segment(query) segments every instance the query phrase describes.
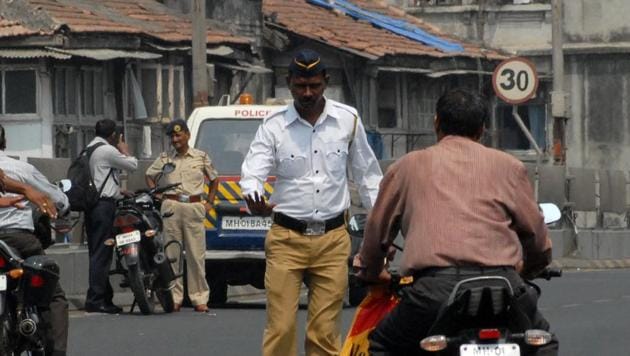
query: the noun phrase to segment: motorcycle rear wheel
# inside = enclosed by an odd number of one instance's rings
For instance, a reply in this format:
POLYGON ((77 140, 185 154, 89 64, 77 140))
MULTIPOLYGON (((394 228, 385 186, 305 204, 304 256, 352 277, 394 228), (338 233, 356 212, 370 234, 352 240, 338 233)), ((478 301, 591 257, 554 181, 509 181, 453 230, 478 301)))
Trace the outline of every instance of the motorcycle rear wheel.
POLYGON ((149 289, 145 286, 144 279, 145 274, 142 270, 139 265, 128 266, 128 271, 127 275, 129 282, 130 287, 134 295, 135 300, 142 314, 147 315, 154 313, 154 302, 149 289))
POLYGON ((14 354, 11 348, 10 341, 10 316, 8 312, 0 316, 0 355, 4 356, 5 355, 9 356, 14 354))

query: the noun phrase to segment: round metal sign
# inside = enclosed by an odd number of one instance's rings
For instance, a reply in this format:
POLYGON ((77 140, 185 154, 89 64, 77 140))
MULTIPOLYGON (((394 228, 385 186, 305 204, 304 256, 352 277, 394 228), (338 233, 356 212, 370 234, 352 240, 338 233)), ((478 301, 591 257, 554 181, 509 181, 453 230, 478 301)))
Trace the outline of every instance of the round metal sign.
POLYGON ((536 93, 539 83, 536 69, 533 63, 525 58, 515 57, 501 62, 496 68, 493 73, 492 81, 495 94, 504 101, 510 104, 516 105, 530 100, 536 93))

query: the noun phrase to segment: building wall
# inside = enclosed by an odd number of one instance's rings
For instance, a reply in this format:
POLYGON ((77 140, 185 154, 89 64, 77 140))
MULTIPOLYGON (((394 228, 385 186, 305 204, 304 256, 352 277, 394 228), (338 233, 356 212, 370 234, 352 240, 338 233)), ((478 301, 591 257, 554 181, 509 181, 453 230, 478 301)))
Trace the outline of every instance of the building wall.
POLYGON ((206 0, 206 17, 218 21, 230 27, 234 32, 244 36, 254 38, 256 42, 256 47, 260 48, 262 41, 262 25, 263 21, 262 8, 262 0, 232 0, 228 1, 222 0, 206 0))
MULTIPOLYGON (((565 91, 569 92, 570 114, 566 135, 567 141, 567 166, 599 169, 628 170, 630 166, 630 110, 627 97, 629 93, 630 60, 625 53, 630 51, 630 28, 627 22, 627 14, 630 10, 630 2, 622 0, 594 1, 587 0, 564 0, 563 5, 563 27, 565 35, 565 91)), ((516 55, 525 56, 533 60, 542 79, 550 85, 551 71, 551 2, 516 5, 497 5, 486 1, 487 6, 479 6, 476 0, 465 5, 453 6, 408 6, 408 12, 438 26, 443 30, 471 40, 475 40, 484 45, 502 49, 516 55)), ((553 132, 552 119, 548 110, 546 124, 546 132, 553 132)), ((548 106, 550 101, 548 96, 542 99, 548 106)))

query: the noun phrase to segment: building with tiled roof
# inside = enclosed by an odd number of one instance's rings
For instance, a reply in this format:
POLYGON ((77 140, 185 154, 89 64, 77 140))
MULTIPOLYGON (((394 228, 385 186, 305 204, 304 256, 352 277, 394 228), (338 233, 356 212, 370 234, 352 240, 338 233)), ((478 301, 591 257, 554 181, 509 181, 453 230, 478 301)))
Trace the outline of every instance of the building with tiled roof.
MULTIPOLYGON (((164 123, 175 117, 185 118, 191 112, 191 66, 192 22, 190 16, 173 10, 154 0, 14 0, 0 2, 0 75, 4 81, 0 109, 0 121, 12 136, 34 138, 27 140, 12 140, 7 152, 22 156, 49 157, 68 157, 74 155, 91 139, 95 122, 103 118, 112 118, 125 127, 126 135, 138 156, 153 157, 168 145, 162 134, 164 123)), ((255 39, 235 34, 209 20, 206 40, 212 89, 220 90, 229 89, 236 74, 232 69, 221 69, 220 65, 232 66, 257 61, 252 49, 255 39)))
POLYGON ((434 142, 433 119, 437 98, 448 87, 463 86, 492 95, 491 75, 497 62, 508 57, 503 53, 468 42, 448 34, 416 17, 406 15, 403 10, 380 0, 262 0, 267 43, 273 50, 269 61, 276 75, 275 97, 289 97, 284 78, 292 52, 304 47, 311 47, 321 52, 330 69, 331 78, 326 95, 357 107, 379 157, 385 159, 396 158, 411 150, 426 146, 434 142))

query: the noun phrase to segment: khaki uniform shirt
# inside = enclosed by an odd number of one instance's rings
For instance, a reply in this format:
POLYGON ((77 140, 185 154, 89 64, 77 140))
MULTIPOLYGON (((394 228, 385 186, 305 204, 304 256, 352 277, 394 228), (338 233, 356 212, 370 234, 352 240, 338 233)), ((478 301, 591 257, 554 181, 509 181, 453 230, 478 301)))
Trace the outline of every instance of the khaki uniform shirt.
POLYGON ((163 152, 146 171, 146 175, 154 178, 161 172, 162 168, 165 164, 170 162, 175 164, 175 170, 172 172, 163 176, 159 182, 161 186, 176 183, 182 183, 169 192, 170 193, 193 195, 204 194, 204 175, 209 177, 211 181, 216 179, 218 174, 212 163, 212 161, 207 153, 191 147, 184 156, 179 156, 174 149, 168 152, 163 152))

